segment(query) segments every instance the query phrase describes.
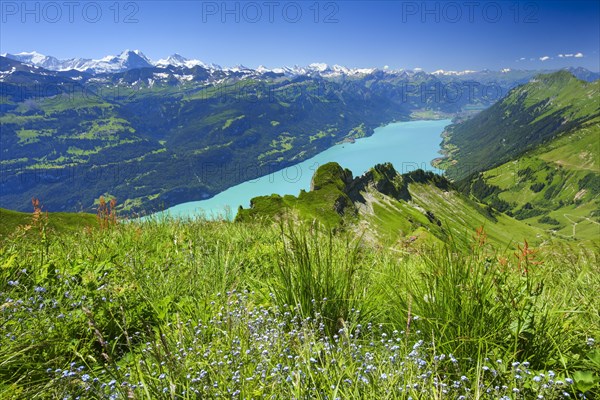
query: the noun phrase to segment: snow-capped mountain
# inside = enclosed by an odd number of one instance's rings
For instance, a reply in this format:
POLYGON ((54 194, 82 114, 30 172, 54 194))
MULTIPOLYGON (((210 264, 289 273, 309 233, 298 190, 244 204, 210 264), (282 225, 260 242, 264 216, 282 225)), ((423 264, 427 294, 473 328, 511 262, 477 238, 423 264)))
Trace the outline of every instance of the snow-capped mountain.
MULTIPOLYGON (((182 67, 192 68, 196 66, 200 66, 206 68, 210 67, 201 61, 197 60, 191 60, 184 57, 176 53, 165 59, 161 59, 154 63, 155 66, 160 67, 165 67, 169 66, 182 67)), ((213 65, 212 68, 217 67, 213 65)))
POLYGON ((298 66, 288 67, 281 67, 269 69, 261 65, 256 70, 257 72, 264 73, 273 73, 288 76, 299 76, 303 75, 314 76, 318 76, 327 78, 331 78, 343 76, 353 76, 368 75, 378 70, 375 68, 348 68, 343 66, 337 65, 330 66, 324 63, 312 63, 305 67, 298 66))
POLYGON ((324 77, 330 77, 328 78, 343 76, 351 76, 366 75, 372 73, 377 69, 373 68, 362 69, 358 68, 348 68, 343 66, 337 65, 330 66, 324 63, 311 63, 307 68, 308 74, 317 74, 324 77))
POLYGON ((446 71, 442 69, 432 72, 432 75, 453 76, 462 76, 472 74, 476 72, 476 71, 471 70, 457 71, 446 71))
POLYGON ((110 55, 98 60, 79 58, 60 60, 52 56, 46 56, 36 52, 25 52, 14 54, 3 54, 5 57, 27 64, 55 71, 65 71, 74 70, 96 74, 101 73, 111 73, 122 72, 131 69, 150 67, 154 65, 140 50, 126 50, 117 56, 110 55))
POLYGON ((138 50, 125 50, 118 56, 107 56, 100 60, 92 60, 89 64, 88 69, 102 70, 104 72, 119 72, 132 69, 153 67, 153 63, 143 53, 138 50))
POLYGON ((32 52, 22 52, 14 55, 7 53, 1 55, 13 60, 21 62, 25 64, 36 66, 51 70, 60 70, 61 66, 61 61, 54 57, 50 56, 46 56, 34 51, 32 52))

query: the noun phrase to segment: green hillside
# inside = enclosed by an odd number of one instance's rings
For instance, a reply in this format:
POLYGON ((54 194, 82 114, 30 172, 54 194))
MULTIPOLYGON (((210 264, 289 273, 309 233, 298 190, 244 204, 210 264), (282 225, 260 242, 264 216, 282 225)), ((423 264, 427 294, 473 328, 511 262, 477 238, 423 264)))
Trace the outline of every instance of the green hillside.
MULTIPOLYGON (((47 227, 56 232, 72 232, 79 231, 85 227, 98 227, 98 222, 96 216, 91 214, 81 213, 70 213, 54 212, 48 214, 47 227)), ((0 208, 0 241, 6 240, 11 234, 14 234, 18 227, 25 227, 32 224, 32 214, 14 211, 0 208)))
POLYGON ((471 119, 448 127, 444 141, 449 157, 441 162, 448 176, 460 179, 456 186, 464 193, 496 210, 557 237, 570 240, 584 240, 594 246, 600 245, 600 102, 600 81, 589 83, 578 80, 565 71, 541 75, 527 84, 515 89, 495 105, 471 119))
POLYGON ((497 245, 513 247, 525 238, 535 245, 547 244, 552 236, 541 229, 535 228, 474 201, 454 190, 450 182, 440 176, 420 170, 405 174, 398 174, 391 164, 377 165, 361 177, 353 178, 351 171, 343 170, 336 162, 322 165, 314 174, 311 191, 300 193, 299 197, 273 195, 254 198, 249 209, 240 208, 235 221, 262 219, 270 221, 284 217, 309 221, 316 220, 331 228, 354 231, 374 243, 403 247, 417 247, 421 245, 440 244, 454 241, 463 248, 467 246, 476 228, 484 227, 489 239, 497 245))
POLYGON ((446 170, 446 175, 455 180, 463 179, 475 172, 498 166, 566 132, 592 127, 600 121, 600 80, 593 82, 586 82, 579 80, 565 70, 554 73, 538 76, 530 82, 514 89, 503 99, 471 119, 447 128, 443 145, 447 158, 438 165, 446 170))
POLYGON ((600 124, 595 124, 566 132, 548 143, 542 145, 515 160, 473 176, 464 183, 465 189, 478 199, 526 223, 556 234, 564 238, 587 239, 600 243, 600 124))
POLYGON ((1 136, 0 147, 11 150, 2 154, 1 164, 6 178, 0 205, 25 212, 32 197, 41 197, 49 210, 92 209, 94 200, 102 195, 120 198, 121 212, 151 211, 183 202, 214 195, 231 186, 305 159, 348 137, 359 137, 371 134, 374 128, 385 122, 408 119, 409 112, 383 96, 374 96, 365 102, 360 93, 333 83, 328 85, 312 80, 293 82, 287 80, 266 83, 250 80, 208 86, 192 82, 182 87, 142 87, 137 90, 117 86, 109 88, 105 97, 77 93, 72 96, 60 96, 23 101, 7 111, 0 111, 1 136), (123 96, 115 99, 113 91, 123 96))
MULTIPOLYGON (((370 174, 366 190, 356 192, 341 184, 344 171, 331 165, 315 183, 314 196, 342 188, 348 198, 361 194, 365 202, 345 205, 344 210, 373 206, 374 212, 357 210, 366 220, 366 229, 327 229, 301 218, 278 224, 269 223, 160 219, 113 224, 84 231, 36 231, 0 242, 0 398, 12 400, 62 398, 103 399, 115 398, 158 399, 240 398, 447 399, 550 398, 596 398, 600 393, 600 316, 596 294, 600 285, 598 253, 560 243, 536 247, 535 229, 507 217, 496 216, 498 223, 486 222, 485 212, 460 194, 445 189, 446 181, 423 173, 393 176, 391 167, 379 166, 370 174), (509 239, 499 235, 531 235, 512 251, 496 244, 509 239), (456 240, 443 246, 432 246, 444 232, 447 220, 456 240), (467 225, 486 224, 485 231, 464 230, 467 225)), ((314 211, 326 203, 303 205, 314 211)))

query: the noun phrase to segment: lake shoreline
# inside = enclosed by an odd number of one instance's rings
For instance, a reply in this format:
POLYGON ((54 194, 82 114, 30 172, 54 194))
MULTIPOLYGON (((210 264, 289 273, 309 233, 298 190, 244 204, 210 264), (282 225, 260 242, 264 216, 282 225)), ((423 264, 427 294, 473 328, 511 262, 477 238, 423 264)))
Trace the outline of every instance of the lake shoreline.
POLYGON ((144 218, 163 215, 186 217, 234 218, 239 206, 248 207, 251 198, 276 193, 282 195, 291 194, 295 195, 302 190, 309 190, 311 176, 319 165, 332 161, 336 161, 345 168, 349 168, 356 175, 362 175, 369 168, 378 163, 391 162, 400 174, 417 169, 421 169, 438 172, 431 162, 440 157, 441 137, 445 127, 451 123, 451 119, 428 119, 426 120, 396 121, 376 127, 369 136, 354 139, 354 143, 346 142, 337 144, 301 162, 281 168, 259 177, 245 181, 209 198, 178 204, 144 218))

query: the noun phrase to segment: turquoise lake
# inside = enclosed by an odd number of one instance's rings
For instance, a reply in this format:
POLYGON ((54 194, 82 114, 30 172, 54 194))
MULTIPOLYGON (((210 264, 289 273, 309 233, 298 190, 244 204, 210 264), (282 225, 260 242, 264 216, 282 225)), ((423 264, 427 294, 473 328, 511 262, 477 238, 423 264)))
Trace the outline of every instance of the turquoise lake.
POLYGON ((309 190, 313 173, 319 166, 329 162, 336 162, 352 171, 354 176, 359 176, 378 163, 391 162, 399 173, 405 173, 419 168, 431 171, 437 171, 430 165, 433 159, 440 156, 441 133, 446 126, 450 124, 451 120, 429 120, 419 121, 399 122, 376 128, 372 136, 358 139, 353 143, 345 143, 334 146, 300 163, 258 178, 239 184, 224 191, 209 199, 184 203, 172 207, 162 212, 177 217, 192 217, 197 216, 234 218, 240 205, 247 209, 250 205, 250 200, 254 197, 273 194, 285 195, 287 194, 298 195, 301 189, 309 190))

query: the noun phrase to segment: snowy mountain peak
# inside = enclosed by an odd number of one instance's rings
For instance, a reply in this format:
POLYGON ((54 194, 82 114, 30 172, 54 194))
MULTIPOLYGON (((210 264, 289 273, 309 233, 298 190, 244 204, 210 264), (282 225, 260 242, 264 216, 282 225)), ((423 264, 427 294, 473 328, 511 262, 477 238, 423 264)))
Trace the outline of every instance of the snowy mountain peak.
POLYGON ((185 62, 189 60, 177 53, 174 53, 174 54, 168 57, 166 61, 179 63, 181 64, 185 64, 185 62))
POLYGON ((23 52, 15 54, 11 54, 7 53, 3 56, 23 63, 48 69, 53 69, 59 64, 59 60, 54 57, 46 56, 35 51, 30 52, 23 52))
POLYGON ((310 63, 308 67, 309 69, 320 72, 324 72, 329 69, 329 68, 328 64, 322 63, 310 63))
POLYGON ((31 52, 23 52, 16 54, 6 54, 6 57, 26 64, 44 68, 49 70, 60 71, 76 70, 84 72, 98 73, 109 72, 121 72, 130 69, 137 68, 152 67, 152 62, 138 50, 126 50, 118 56, 107 56, 101 59, 97 60, 79 58, 64 60, 60 60, 51 56, 46 56, 35 51, 31 52))
POLYGON ((257 72, 262 74, 272 72, 276 72, 273 70, 269 69, 266 67, 262 65, 261 65, 256 68, 256 70, 257 72))
POLYGON ((33 51, 31 52, 22 52, 15 54, 18 56, 28 57, 37 58, 42 58, 46 56, 39 53, 37 51, 33 51))
MULTIPOLYGON (((433 75, 454 76, 459 76, 471 74, 477 72, 472 70, 456 71, 446 71, 442 69, 432 72, 433 75)), ((415 71, 417 70, 416 68, 415 71)))
POLYGON ((124 60, 137 59, 141 59, 145 61, 150 64, 151 64, 151 60, 144 55, 141 51, 137 50, 131 50, 127 49, 122 52, 119 56, 120 59, 124 60))
POLYGON ((179 67, 186 67, 191 68, 195 66, 199 66, 206 67, 204 63, 198 60, 190 60, 175 52, 174 54, 165 59, 161 59, 154 63, 155 66, 162 67, 172 66, 179 67))

